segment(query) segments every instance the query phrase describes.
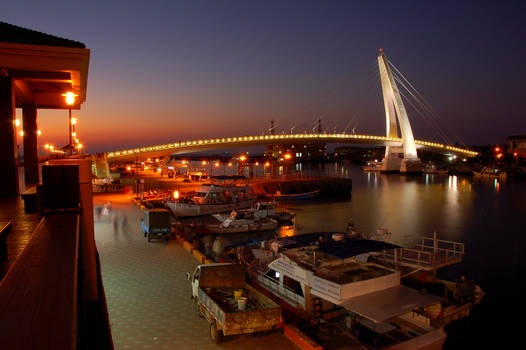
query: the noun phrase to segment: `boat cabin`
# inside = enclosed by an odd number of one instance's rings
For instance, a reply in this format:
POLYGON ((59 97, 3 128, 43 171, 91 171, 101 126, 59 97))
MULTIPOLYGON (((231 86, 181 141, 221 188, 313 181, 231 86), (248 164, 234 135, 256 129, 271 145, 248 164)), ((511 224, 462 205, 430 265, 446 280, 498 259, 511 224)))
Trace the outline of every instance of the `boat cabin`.
POLYGON ((246 200, 253 196, 253 192, 250 186, 218 185, 210 183, 205 183, 197 188, 192 198, 192 201, 197 204, 218 204, 246 200))

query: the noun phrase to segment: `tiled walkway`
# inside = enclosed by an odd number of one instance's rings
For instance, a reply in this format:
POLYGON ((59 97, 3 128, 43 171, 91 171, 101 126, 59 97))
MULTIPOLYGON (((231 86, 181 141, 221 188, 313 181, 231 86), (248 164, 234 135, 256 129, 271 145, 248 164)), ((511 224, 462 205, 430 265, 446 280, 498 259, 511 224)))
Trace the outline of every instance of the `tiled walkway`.
POLYGON ((116 231, 110 216, 104 216, 95 221, 96 240, 102 264, 103 281, 106 294, 114 342, 116 350, 127 349, 268 349, 278 350, 283 349, 292 350, 296 347, 279 331, 260 337, 245 335, 226 337, 223 343, 216 345, 210 340, 208 322, 196 314, 194 303, 190 297, 190 285, 186 278, 186 271, 191 272, 197 264, 196 260, 173 240, 168 243, 161 241, 149 243, 142 235, 140 228, 140 211, 129 199, 113 197, 95 197, 95 204, 104 203, 110 198, 117 223, 116 231))

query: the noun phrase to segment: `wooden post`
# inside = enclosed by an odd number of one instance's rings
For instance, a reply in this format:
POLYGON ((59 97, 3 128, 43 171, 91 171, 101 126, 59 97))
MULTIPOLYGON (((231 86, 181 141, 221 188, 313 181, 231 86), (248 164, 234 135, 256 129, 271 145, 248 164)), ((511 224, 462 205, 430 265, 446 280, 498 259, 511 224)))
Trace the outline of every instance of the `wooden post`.
POLYGON ((15 112, 15 100, 13 82, 11 78, 7 77, 0 77, 0 162, 2 169, 0 172, 0 197, 6 197, 17 196, 19 193, 19 188, 18 167, 16 139, 15 112))
POLYGON ((24 165, 25 183, 30 184, 34 184, 39 183, 40 177, 39 178, 38 148, 37 107, 35 104, 23 105, 23 128, 24 136, 23 140, 24 152, 24 165))

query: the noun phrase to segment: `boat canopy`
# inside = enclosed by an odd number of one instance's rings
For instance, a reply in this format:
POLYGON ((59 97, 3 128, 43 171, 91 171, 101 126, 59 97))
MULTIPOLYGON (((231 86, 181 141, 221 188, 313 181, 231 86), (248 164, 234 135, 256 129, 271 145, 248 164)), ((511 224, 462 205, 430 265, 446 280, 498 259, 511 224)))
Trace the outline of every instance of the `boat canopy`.
POLYGON ((405 314, 416 308, 423 307, 438 303, 442 300, 441 298, 430 294, 424 293, 414 289, 399 285, 397 286, 366 294, 349 298, 339 305, 346 309, 370 320, 376 323, 383 322, 394 317, 405 314))
POLYGON ((320 243, 316 251, 321 253, 341 259, 344 259, 362 254, 398 248, 400 248, 399 246, 389 243, 373 240, 352 238, 348 238, 344 241, 332 241, 320 243))

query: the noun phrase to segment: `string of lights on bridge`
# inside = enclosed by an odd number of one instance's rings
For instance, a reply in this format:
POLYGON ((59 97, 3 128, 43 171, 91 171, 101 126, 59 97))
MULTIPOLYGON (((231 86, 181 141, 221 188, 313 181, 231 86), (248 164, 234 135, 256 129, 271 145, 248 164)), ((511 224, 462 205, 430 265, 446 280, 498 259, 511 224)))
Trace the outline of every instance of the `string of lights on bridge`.
MULTIPOLYGON (((390 138, 383 136, 351 134, 283 134, 279 135, 272 135, 250 136, 238 137, 220 138, 200 140, 185 141, 160 145, 139 148, 112 152, 107 153, 107 158, 114 158, 138 155, 142 153, 189 148, 196 146, 213 145, 218 145, 235 142, 236 143, 275 140, 288 140, 292 141, 299 140, 313 140, 336 139, 340 139, 344 142, 353 139, 364 141, 368 140, 390 142, 402 142, 402 138, 390 138)), ((422 146, 430 147, 463 154, 470 157, 478 155, 478 152, 473 151, 466 149, 438 143, 426 141, 415 140, 415 143, 422 146)))

